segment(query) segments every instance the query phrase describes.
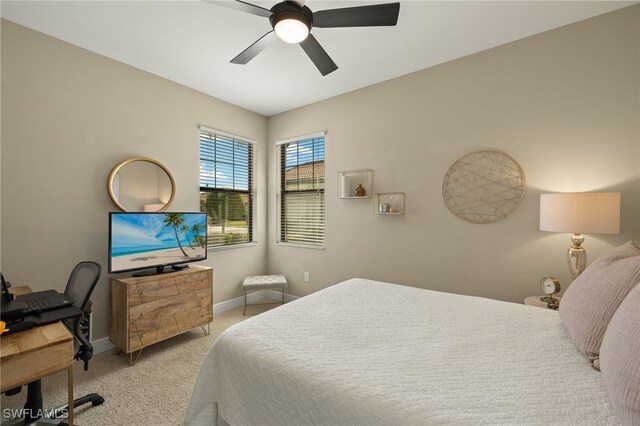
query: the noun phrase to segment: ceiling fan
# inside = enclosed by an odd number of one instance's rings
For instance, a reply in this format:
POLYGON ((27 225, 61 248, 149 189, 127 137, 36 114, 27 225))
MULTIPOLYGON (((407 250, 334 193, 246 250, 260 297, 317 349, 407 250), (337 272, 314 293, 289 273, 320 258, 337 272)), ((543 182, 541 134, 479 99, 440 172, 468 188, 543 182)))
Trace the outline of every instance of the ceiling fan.
POLYGON ((244 12, 268 18, 273 29, 267 33, 230 61, 236 64, 246 64, 271 44, 279 39, 288 43, 298 43, 302 48, 323 76, 335 71, 338 67, 310 31, 314 27, 325 28, 348 27, 385 26, 395 26, 398 19, 400 3, 391 3, 323 10, 313 12, 304 4, 304 0, 287 0, 279 3, 268 9, 239 0, 234 1, 214 0, 205 1, 244 12))

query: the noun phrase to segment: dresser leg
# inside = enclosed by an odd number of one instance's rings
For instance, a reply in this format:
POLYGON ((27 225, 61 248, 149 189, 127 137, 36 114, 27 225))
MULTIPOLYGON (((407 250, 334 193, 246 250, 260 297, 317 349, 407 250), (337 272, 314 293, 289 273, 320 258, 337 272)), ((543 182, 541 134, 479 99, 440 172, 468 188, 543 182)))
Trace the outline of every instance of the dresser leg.
POLYGON ((207 323, 206 328, 206 330, 204 325, 202 325, 200 326, 205 336, 211 335, 210 334, 210 323, 207 323))
POLYGON ((145 348, 141 348, 135 357, 135 359, 134 360, 133 353, 134 352, 130 352, 128 355, 129 366, 133 366, 137 362, 141 355, 144 349, 145 348))

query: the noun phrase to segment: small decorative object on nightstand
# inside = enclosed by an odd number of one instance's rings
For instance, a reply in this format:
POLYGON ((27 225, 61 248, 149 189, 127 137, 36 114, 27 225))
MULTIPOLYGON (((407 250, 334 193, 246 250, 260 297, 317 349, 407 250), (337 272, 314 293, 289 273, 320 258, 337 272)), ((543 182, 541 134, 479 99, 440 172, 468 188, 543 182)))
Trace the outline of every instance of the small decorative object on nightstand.
MULTIPOLYGON (((543 302, 541 297, 539 296, 531 296, 524 299, 524 304, 529 306, 533 306, 543 308, 557 310, 557 308, 551 308, 549 307, 547 302, 543 302)), ((558 303, 559 304, 561 300, 561 296, 554 299, 556 299, 558 303)))
POLYGON ((559 293, 561 289, 560 282, 554 277, 543 277, 540 282, 541 289, 547 296, 543 297, 533 296, 525 298, 525 304, 532 306, 545 307, 556 310, 559 308, 561 297, 556 298, 552 296, 559 293))
POLYGON ((547 303, 550 309, 558 309, 559 305, 559 300, 553 297, 553 295, 559 293, 561 289, 560 282, 554 277, 545 277, 541 279, 540 284, 543 291, 547 296, 540 299, 542 301, 547 303))

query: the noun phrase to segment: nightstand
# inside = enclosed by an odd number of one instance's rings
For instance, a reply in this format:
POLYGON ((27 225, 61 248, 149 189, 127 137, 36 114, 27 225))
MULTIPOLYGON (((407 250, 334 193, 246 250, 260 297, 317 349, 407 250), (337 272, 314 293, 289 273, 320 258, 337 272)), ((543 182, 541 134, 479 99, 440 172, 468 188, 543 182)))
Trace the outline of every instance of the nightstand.
MULTIPOLYGON (((545 296, 531 296, 526 298, 525 297, 524 303, 525 305, 532 306, 549 309, 546 302, 541 301, 540 298, 545 296)), ((553 298, 558 299, 561 303, 561 297, 556 296, 553 298)))

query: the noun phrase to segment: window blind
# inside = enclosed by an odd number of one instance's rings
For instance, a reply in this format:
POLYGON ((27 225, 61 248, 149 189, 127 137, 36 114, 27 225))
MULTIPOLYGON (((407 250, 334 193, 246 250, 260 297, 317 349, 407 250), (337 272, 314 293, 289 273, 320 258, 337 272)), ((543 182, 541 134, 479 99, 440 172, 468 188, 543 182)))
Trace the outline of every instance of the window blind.
POLYGON ((202 130, 200 134, 200 203, 201 211, 208 213, 208 246, 213 247, 244 243, 253 241, 253 172, 254 150, 253 143, 237 139, 233 137, 202 130))
POLYGON ((320 246, 324 246, 324 233, 325 211, 324 195, 325 183, 325 159, 324 136, 320 136, 292 142, 284 143, 279 146, 280 158, 280 242, 286 242, 320 246))

